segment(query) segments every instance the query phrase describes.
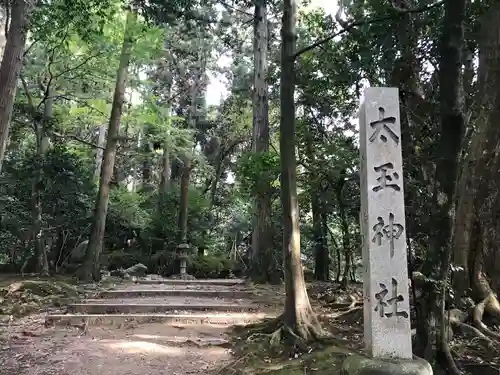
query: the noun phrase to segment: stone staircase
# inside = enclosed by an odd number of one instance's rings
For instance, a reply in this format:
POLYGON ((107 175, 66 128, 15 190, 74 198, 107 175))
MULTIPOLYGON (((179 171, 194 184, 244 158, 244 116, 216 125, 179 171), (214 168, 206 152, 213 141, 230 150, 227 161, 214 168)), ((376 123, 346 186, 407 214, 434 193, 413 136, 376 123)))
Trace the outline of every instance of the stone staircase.
POLYGON ((225 279, 203 280, 153 279, 144 278, 120 286, 116 289, 105 290, 90 299, 68 305, 66 313, 46 315, 46 325, 79 326, 122 326, 134 322, 138 324, 149 323, 156 323, 182 325, 192 325, 211 324, 227 326, 250 323, 268 316, 259 305, 250 299, 250 295, 245 286, 245 281, 241 279, 225 279))

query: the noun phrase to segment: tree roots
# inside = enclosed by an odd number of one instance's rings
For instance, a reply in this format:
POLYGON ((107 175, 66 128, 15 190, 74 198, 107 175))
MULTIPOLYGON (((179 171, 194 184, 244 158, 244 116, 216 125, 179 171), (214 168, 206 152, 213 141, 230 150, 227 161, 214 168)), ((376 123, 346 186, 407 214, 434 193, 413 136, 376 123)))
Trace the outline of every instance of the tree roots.
POLYGON ((483 323, 483 317, 486 310, 490 315, 500 319, 500 304, 494 293, 490 292, 486 298, 485 298, 475 306, 472 315, 473 323, 476 328, 483 334, 488 337, 493 339, 500 340, 500 334, 497 333, 488 328, 486 324, 483 323))
POLYGON ((285 348, 306 352, 310 350, 310 344, 329 338, 330 336, 326 331, 322 330, 319 324, 313 324, 318 322, 316 321, 310 322, 306 321, 302 321, 293 327, 286 323, 283 313, 275 319, 252 325, 246 327, 250 329, 246 341, 248 342, 264 340, 268 342, 269 346, 272 351, 281 351, 285 348))
POLYGON ((471 317, 465 313, 456 313, 453 309, 450 313, 449 322, 453 330, 459 331, 463 334, 472 337, 476 339, 490 349, 498 353, 500 352, 499 346, 500 342, 500 334, 493 331, 483 322, 483 317, 486 310, 491 315, 495 315, 495 310, 498 306, 500 313, 500 306, 496 297, 493 293, 492 293, 473 308, 471 317), (465 322, 467 321, 472 321, 472 325, 465 322))

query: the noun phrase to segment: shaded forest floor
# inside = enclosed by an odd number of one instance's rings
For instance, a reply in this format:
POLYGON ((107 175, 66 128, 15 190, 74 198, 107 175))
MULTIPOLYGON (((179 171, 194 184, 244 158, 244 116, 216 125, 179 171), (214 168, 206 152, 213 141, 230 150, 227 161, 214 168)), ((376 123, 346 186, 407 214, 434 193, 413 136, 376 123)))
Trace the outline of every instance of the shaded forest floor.
MULTIPOLYGON (((315 311, 319 316, 324 328, 331 333, 334 339, 327 342, 314 344, 307 353, 298 353, 294 351, 282 352, 270 351, 267 338, 259 337, 254 339, 243 330, 234 330, 233 335, 236 359, 225 367, 217 374, 222 375, 297 375, 312 374, 321 375, 340 374, 340 368, 344 359, 349 355, 356 354, 364 354, 363 327, 362 284, 351 285, 347 290, 342 290, 337 284, 318 282, 308 284, 308 293, 315 311)), ((500 346, 496 348, 486 347, 482 341, 458 333, 454 335, 450 343, 451 350, 457 364, 466 373, 477 375, 500 375, 500 346)), ((276 302, 285 300, 283 287, 269 286, 255 286, 255 294, 276 302)))
MULTIPOLYGON (((0 324, 0 374, 39 375, 100 374, 105 372, 109 375, 161 374, 182 375, 187 374, 250 375, 315 374, 319 375, 340 373, 340 366, 345 357, 352 353, 363 353, 362 296, 360 285, 356 285, 343 292, 332 283, 314 283, 309 285, 309 293, 315 310, 320 316, 324 327, 333 334, 334 340, 327 345, 319 344, 312 346, 307 354, 291 350, 284 352, 270 352, 267 343, 261 338, 246 335, 244 330, 209 324, 167 325, 160 323, 127 324, 113 327, 81 327, 77 326, 61 327, 47 326, 45 318, 47 312, 57 312, 64 303, 86 297, 96 292, 96 286, 73 286, 66 280, 59 280, 20 287, 25 284, 10 280, 0 282, 2 289, 0 324), (33 313, 23 317, 15 317, 28 313, 33 313)), ((500 366, 497 353, 466 337, 455 336, 451 344, 452 350, 460 366, 473 374, 490 375, 500 366)), ((268 311, 280 312, 284 298, 283 288, 274 286, 249 286, 253 299, 268 311)))

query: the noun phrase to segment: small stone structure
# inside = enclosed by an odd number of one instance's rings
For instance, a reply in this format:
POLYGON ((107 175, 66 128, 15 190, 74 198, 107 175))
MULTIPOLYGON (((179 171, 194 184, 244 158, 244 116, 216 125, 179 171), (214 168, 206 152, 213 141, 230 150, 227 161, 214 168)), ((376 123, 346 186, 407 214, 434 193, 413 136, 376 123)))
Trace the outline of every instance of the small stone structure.
POLYGON ((189 244, 186 243, 182 243, 178 245, 177 250, 177 254, 178 258, 180 261, 180 275, 182 275, 186 274, 186 270, 187 264, 188 253, 190 249, 189 244))
POLYGON ((177 246, 177 258, 179 259, 180 263, 180 273, 171 277, 171 278, 176 279, 190 280, 194 280, 196 278, 193 276, 188 274, 186 270, 187 266, 187 261, 189 253, 192 250, 185 240, 177 246))
POLYGON ((359 112, 361 169, 360 174, 361 202, 360 221, 363 245, 364 291, 364 337, 367 353, 372 358, 348 358, 344 364, 342 372, 350 375, 373 374, 432 374, 432 368, 425 360, 413 360, 408 285, 405 214, 399 105, 399 93, 397 88, 384 88, 370 87, 365 90, 365 97, 359 112))

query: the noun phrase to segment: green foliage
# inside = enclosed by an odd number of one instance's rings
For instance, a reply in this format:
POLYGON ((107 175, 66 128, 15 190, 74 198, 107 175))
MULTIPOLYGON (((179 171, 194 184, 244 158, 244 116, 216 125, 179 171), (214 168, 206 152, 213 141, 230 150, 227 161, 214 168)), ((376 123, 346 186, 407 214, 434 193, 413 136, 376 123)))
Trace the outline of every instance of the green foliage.
POLYGON ((143 252, 135 250, 129 251, 123 249, 119 249, 105 254, 104 256, 103 263, 108 269, 113 270, 119 269, 121 268, 125 269, 130 267, 138 263, 141 263, 146 265, 148 264, 147 259, 143 252))
MULTIPOLYGON (((123 5, 129 5, 140 15, 132 30, 136 41, 132 55, 109 201, 103 257, 108 268, 128 267, 138 262, 146 264, 151 272, 167 274, 175 271, 175 250, 179 242, 180 168, 185 157, 190 157, 192 166, 188 198, 188 241, 192 248, 206 250, 205 258, 192 255, 189 270, 196 275, 211 277, 225 273, 231 266, 228 253, 244 263, 251 235, 253 199, 264 183, 271 183, 273 259, 280 265, 282 254, 282 214, 279 196, 278 95, 279 58, 278 7, 273 3, 269 8, 269 100, 270 152, 256 154, 251 151, 253 54, 249 18, 233 9, 195 0, 122 2, 109 0, 98 2, 57 0, 40 3, 33 14, 30 39, 24 59, 22 89, 18 90, 0 191, 0 261, 18 270, 33 254, 32 228, 33 220, 32 198, 34 175, 42 170, 43 237, 50 244, 49 255, 52 270, 57 270, 78 242, 87 239, 96 198, 96 179, 97 129, 108 124, 126 13, 123 5), (219 105, 207 106, 206 100, 208 77, 222 74, 229 82, 229 96, 219 105), (51 144, 45 157, 35 158, 37 144, 33 128, 41 119, 51 144), (160 189, 164 155, 169 159, 171 170, 169 185, 160 189), (43 118, 44 105, 50 97, 52 101, 52 118, 43 118), (219 66, 219 57, 230 54, 233 60, 229 66, 219 66), (196 97, 192 98, 192 82, 198 82, 196 97), (188 116, 192 101, 195 105, 192 123, 188 116)), ((297 58, 296 76, 297 116, 296 148, 299 156, 297 174, 304 264, 313 265, 315 237, 313 202, 318 200, 324 236, 332 256, 337 251, 359 253, 359 191, 356 176, 358 162, 357 133, 350 120, 355 117, 363 79, 373 84, 386 84, 401 50, 390 24, 378 23, 365 25, 297 58)), ((409 162, 406 179, 412 183, 405 191, 413 212, 420 216, 414 237, 420 250, 426 241, 425 198, 426 184, 417 177, 417 165, 429 163, 423 155, 430 155, 437 132, 425 130, 426 126, 414 126, 412 130, 415 143, 405 159, 409 162)), ((299 48, 330 34, 338 25, 321 10, 304 11, 299 16, 299 48)), ((375 1, 345 3, 345 16, 351 19, 391 14, 391 6, 375 1)), ((415 55, 434 62, 432 25, 436 24, 439 11, 434 11, 420 21, 417 34, 424 42, 415 55)))
MULTIPOLYGON (((180 194, 179 185, 177 184, 172 186, 167 192, 156 197, 155 202, 158 202, 159 209, 154 213, 151 229, 155 236, 160 238, 164 238, 168 249, 175 250, 180 241, 178 229, 178 215, 180 194)), ((188 228, 194 228, 188 232, 188 237, 189 243, 196 247, 203 246, 205 241, 202 236, 202 232, 208 229, 209 223, 208 219, 210 214, 208 201, 200 190, 195 188, 190 188, 188 194, 188 228)))
MULTIPOLYGON (((79 159, 70 153, 66 145, 56 144, 47 154, 42 163, 36 162, 32 153, 13 153, 4 164, 0 187, 0 209, 2 215, 0 235, 2 240, 1 251, 9 254, 9 260, 13 265, 13 270, 17 270, 25 259, 33 254, 32 246, 29 235, 32 220, 30 210, 32 206, 32 177, 35 169, 38 165, 42 170, 43 178, 42 200, 45 204, 42 219, 47 235, 55 235, 59 233, 64 233, 67 243, 71 243, 79 237, 82 229, 90 223, 95 188, 86 165, 79 159)), ((54 254, 54 263, 60 258, 59 254, 54 254)))
POLYGON ((187 272, 197 278, 227 278, 234 269, 235 267, 235 262, 231 261, 226 254, 216 254, 212 255, 208 255, 202 256, 196 255, 189 257, 187 264, 187 272))
POLYGON ((73 32, 77 33, 84 41, 88 41, 98 37, 102 34, 106 21, 114 15, 119 9, 122 2, 111 0, 78 0, 76 1, 70 0, 39 1, 33 13, 31 23, 31 30, 36 36, 36 38, 45 42, 64 40, 64 35, 73 32))
POLYGON ((276 152, 271 151, 263 153, 245 153, 239 158, 237 168, 239 181, 241 182, 243 188, 247 190, 250 195, 255 195, 256 192, 260 190, 262 184, 267 182, 265 181, 274 182, 279 174, 280 163, 279 156, 276 152))
POLYGON ((128 192, 125 188, 119 187, 110 191, 108 214, 108 217, 111 222, 119 226, 139 229, 143 229, 149 226, 151 219, 151 215, 150 210, 145 209, 147 197, 135 192, 128 192))

